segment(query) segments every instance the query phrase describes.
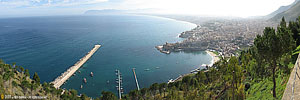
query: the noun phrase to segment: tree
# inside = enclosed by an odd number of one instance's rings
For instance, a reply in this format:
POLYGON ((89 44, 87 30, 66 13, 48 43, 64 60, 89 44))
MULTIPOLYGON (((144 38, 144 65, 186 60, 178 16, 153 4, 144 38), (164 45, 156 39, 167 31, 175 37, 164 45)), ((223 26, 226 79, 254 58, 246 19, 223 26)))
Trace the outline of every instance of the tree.
POLYGON ((102 94, 102 96, 100 98, 100 100, 117 100, 117 98, 114 93, 110 92, 102 91, 101 95, 102 94))
POLYGON ((207 80, 204 72, 202 71, 200 71, 195 75, 199 82, 205 84, 203 83, 207 83, 207 81, 205 80, 207 80))
POLYGON ((139 91, 137 90, 132 90, 129 92, 129 96, 131 97, 131 100, 139 100, 139 91))
POLYGON ((143 98, 144 99, 146 100, 145 96, 147 92, 147 88, 142 88, 140 91, 143 98))
POLYGON ((3 64, 4 63, 2 59, 0 59, 0 64, 3 64))
POLYGON ((159 86, 158 83, 155 83, 151 85, 150 88, 149 88, 153 96, 154 94, 155 96, 157 89, 158 91, 159 86))
POLYGON ((22 73, 24 72, 24 68, 22 66, 20 67, 19 67, 22 73))
POLYGON ((292 35, 293 35, 290 29, 288 29, 288 26, 287 28, 286 23, 284 17, 283 17, 281 22, 279 26, 277 28, 277 34, 275 35, 278 35, 280 43, 282 44, 280 44, 281 46, 282 54, 289 53, 289 54, 293 53, 291 51, 295 49, 296 45, 292 35))
POLYGON ((29 77, 30 77, 30 74, 28 69, 25 69, 25 75, 29 77))
POLYGON ((83 94, 80 96, 81 100, 89 100, 88 96, 85 94, 83 94))
POLYGON ((276 97, 276 87, 275 72, 277 64, 277 60, 281 55, 282 54, 281 46, 278 40, 279 40, 279 37, 276 35, 275 30, 275 29, 268 27, 267 26, 264 30, 264 34, 262 36, 258 35, 254 42, 254 43, 258 50, 259 55, 267 61, 271 66, 273 78, 273 97, 277 98, 276 97))
POLYGON ((286 24, 284 19, 283 17, 282 21, 278 27, 278 31, 276 32, 275 33, 275 29, 268 27, 265 28, 264 31, 263 35, 258 35, 254 41, 254 43, 257 49, 259 56, 269 63, 270 67, 271 71, 272 69, 273 88, 273 97, 277 98, 276 97, 276 77, 275 75, 278 62, 278 61, 282 55, 290 51, 292 51, 293 45, 294 43, 292 38, 290 41, 291 35, 288 30, 287 31, 286 24))
POLYGON ((231 89, 232 89, 231 91, 232 95, 232 99, 235 100, 235 98, 238 94, 237 95, 236 91, 238 88, 238 84, 240 84, 242 79, 243 74, 240 65, 239 67, 239 62, 237 58, 235 57, 231 57, 229 60, 227 70, 227 74, 225 75, 226 77, 225 84, 231 84, 231 89))
POLYGON ((40 85, 40 79, 37 73, 35 71, 33 78, 33 80, 37 83, 35 84, 40 85))
POLYGON ((292 35, 295 41, 296 41, 296 45, 300 45, 300 34, 299 36, 300 30, 300 24, 299 26, 300 23, 296 22, 289 22, 288 28, 290 29, 293 35, 292 35))
POLYGON ((229 61, 229 63, 227 69, 228 72, 227 72, 230 76, 231 74, 231 79, 233 80, 235 84, 237 83, 241 83, 242 76, 243 74, 241 68, 238 64, 239 62, 237 58, 235 57, 231 57, 229 61))
POLYGON ((162 83, 160 84, 159 85, 159 89, 160 95, 161 95, 162 90, 164 94, 163 98, 165 95, 165 90, 167 86, 167 83, 162 83))

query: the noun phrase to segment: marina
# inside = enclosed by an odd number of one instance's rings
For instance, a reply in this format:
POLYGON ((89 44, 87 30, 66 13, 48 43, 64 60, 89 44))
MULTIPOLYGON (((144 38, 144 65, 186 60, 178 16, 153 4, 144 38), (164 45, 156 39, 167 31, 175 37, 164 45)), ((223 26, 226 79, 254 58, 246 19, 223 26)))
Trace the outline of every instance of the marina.
MULTIPOLYGON (((64 84, 78 69, 93 55, 101 46, 102 45, 95 45, 93 49, 90 51, 82 58, 71 67, 68 69, 53 81, 50 83, 53 83, 55 88, 58 88, 64 84)), ((86 84, 86 79, 84 81, 86 84)))

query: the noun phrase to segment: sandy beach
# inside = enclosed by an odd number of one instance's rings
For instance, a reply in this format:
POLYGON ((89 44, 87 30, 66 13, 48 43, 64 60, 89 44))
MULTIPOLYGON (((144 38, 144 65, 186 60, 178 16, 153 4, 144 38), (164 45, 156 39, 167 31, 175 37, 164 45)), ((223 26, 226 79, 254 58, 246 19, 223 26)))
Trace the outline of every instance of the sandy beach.
POLYGON ((207 50, 206 49, 206 53, 207 53, 213 58, 211 62, 212 63, 208 65, 211 66, 216 62, 220 60, 221 59, 217 56, 219 55, 217 55, 211 51, 207 50))

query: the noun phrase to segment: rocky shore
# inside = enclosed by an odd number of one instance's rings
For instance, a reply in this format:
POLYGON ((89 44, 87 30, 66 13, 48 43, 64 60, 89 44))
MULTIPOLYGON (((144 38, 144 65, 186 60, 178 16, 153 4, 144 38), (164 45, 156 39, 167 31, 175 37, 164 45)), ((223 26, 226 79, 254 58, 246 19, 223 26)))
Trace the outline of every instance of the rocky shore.
POLYGON ((203 51, 207 49, 207 46, 205 45, 197 44, 186 41, 182 41, 184 42, 170 43, 166 43, 162 45, 154 47, 156 48, 161 52, 166 54, 170 54, 172 52, 187 51, 203 51))
POLYGON ((162 53, 169 54, 170 54, 170 51, 169 50, 165 50, 163 47, 164 46, 156 46, 154 47, 162 53))

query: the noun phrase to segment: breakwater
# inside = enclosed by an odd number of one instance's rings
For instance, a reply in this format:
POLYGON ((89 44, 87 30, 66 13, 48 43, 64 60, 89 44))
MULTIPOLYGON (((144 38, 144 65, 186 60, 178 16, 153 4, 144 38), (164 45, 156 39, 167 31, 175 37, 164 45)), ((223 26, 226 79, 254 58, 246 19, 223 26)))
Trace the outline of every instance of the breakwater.
POLYGON ((82 58, 78 61, 72 66, 59 76, 53 81, 51 83, 55 86, 53 87, 58 88, 66 82, 80 67, 95 53, 101 46, 102 45, 95 45, 93 49, 90 51, 82 58))

